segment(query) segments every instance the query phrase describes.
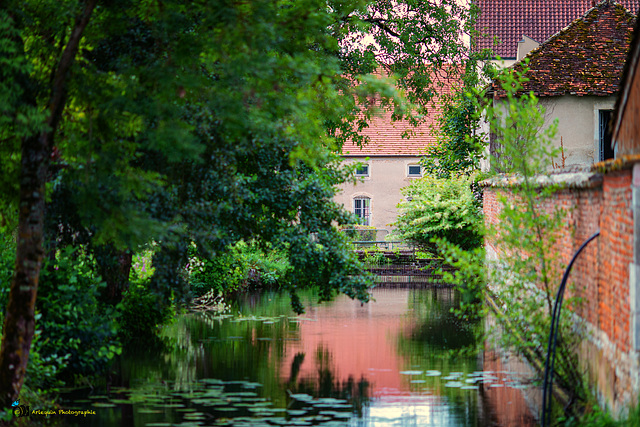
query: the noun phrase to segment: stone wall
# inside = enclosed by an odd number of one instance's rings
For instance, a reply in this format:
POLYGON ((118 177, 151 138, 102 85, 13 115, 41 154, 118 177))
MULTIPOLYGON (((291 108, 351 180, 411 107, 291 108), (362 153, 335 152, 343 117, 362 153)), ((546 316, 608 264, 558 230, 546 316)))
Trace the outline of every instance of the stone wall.
MULTIPOLYGON (((640 294, 635 272, 637 263, 634 252, 635 243, 634 218, 634 171, 636 183, 640 189, 640 167, 631 165, 601 164, 601 172, 559 174, 552 176, 554 182, 561 183, 563 189, 554 194, 553 198, 542 202, 544 208, 550 210, 557 205, 566 211, 565 226, 555 250, 559 252, 562 263, 566 266, 579 246, 596 231, 600 229, 600 236, 583 251, 572 270, 570 281, 575 287, 573 292, 585 300, 581 307, 572 309, 574 313, 586 321, 588 336, 580 350, 581 361, 586 368, 593 387, 600 401, 616 413, 623 411, 630 405, 637 403, 639 388, 639 358, 640 340, 634 338, 639 332, 636 295, 640 294)), ((484 198, 484 208, 485 221, 489 224, 498 222, 501 206, 497 196, 502 193, 510 202, 516 203, 510 189, 513 184, 508 181, 493 180, 485 183, 484 198)), ((487 240, 487 252, 489 258, 500 258, 501 250, 487 240)))

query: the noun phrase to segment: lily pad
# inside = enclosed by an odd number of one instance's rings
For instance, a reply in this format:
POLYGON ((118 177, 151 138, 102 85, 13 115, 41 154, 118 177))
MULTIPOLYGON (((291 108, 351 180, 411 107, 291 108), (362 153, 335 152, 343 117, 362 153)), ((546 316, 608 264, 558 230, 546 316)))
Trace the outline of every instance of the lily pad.
POLYGON ((226 393, 226 396, 249 397, 256 397, 257 395, 257 393, 253 392, 229 392, 231 393, 226 393))
POLYGON ((463 386, 463 383, 459 381, 450 381, 445 384, 445 387, 454 388, 459 388, 463 386))
MULTIPOLYGON (((342 419, 347 419, 352 417, 351 413, 347 412, 336 412, 338 411, 332 413, 331 415, 335 418, 342 419)), ((330 415, 328 414, 320 413, 323 415, 330 415)))
POLYGON ((94 407, 105 408, 116 407, 116 405, 112 403, 106 402, 96 402, 92 404, 94 407))
POLYGON ((316 400, 315 399, 314 403, 329 404, 342 404, 347 403, 347 401, 343 399, 329 398, 320 398, 316 400))
POLYGON ((254 389, 258 387, 263 387, 263 385, 259 383, 255 382, 245 382, 247 383, 243 384, 243 388, 252 389, 254 389))
POLYGON ((145 408, 142 408, 137 411, 137 412, 141 414, 156 414, 164 412, 156 409, 145 408))
POLYGON ((321 408, 332 409, 352 409, 352 406, 348 404, 328 403, 323 403, 319 404, 314 404, 314 408, 323 409, 321 408))
POLYGON ((290 394, 290 396, 291 398, 296 400, 308 402, 313 400, 313 397, 307 394, 306 394, 300 393, 302 394, 290 394))
POLYGON ((419 375, 423 374, 423 371, 415 370, 409 370, 405 371, 400 371, 399 373, 402 375, 419 375))

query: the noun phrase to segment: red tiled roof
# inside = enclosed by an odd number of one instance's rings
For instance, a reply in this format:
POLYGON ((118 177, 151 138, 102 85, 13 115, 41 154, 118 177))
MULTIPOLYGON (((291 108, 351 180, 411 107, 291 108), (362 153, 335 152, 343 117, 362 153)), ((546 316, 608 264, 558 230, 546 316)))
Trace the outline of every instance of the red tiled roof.
MULTIPOLYGON (((352 141, 345 142, 342 148, 342 156, 423 156, 427 148, 436 144, 436 137, 433 130, 437 124, 437 118, 440 113, 439 100, 434 98, 424 122, 415 127, 405 120, 392 121, 390 111, 384 111, 372 118, 368 126, 358 133, 369 138, 369 142, 360 148, 352 141), (408 137, 402 137, 406 133, 408 137)), ((450 78, 442 80, 444 86, 438 89, 442 95, 451 93, 453 82, 450 78)))
POLYGON ((424 124, 414 127, 406 121, 391 121, 391 112, 384 112, 382 115, 374 117, 369 124, 369 126, 358 133, 369 137, 369 142, 362 147, 358 147, 353 141, 346 141, 341 151, 344 156, 418 156, 423 155, 427 147, 435 144, 435 138, 432 134, 431 127, 435 122, 435 115, 431 113, 424 124), (403 138, 403 133, 409 130, 409 138, 403 138))
MULTIPOLYGON (((528 54, 530 70, 525 74, 529 81, 523 83, 523 92, 533 91, 538 96, 583 95, 607 96, 616 94, 629 47, 635 23, 635 16, 619 4, 605 0, 592 9, 528 54)), ((497 98, 505 95, 494 81, 497 98)), ((521 67, 519 62, 514 68, 521 67)))
MULTIPOLYGON (((583 15, 596 3, 592 0, 473 0, 479 7, 481 12, 476 25, 476 29, 487 36, 478 39, 478 49, 492 49, 495 54, 503 58, 515 58, 517 53, 517 43, 525 35, 540 43, 545 41, 577 18, 583 15), (493 40, 495 36, 500 42, 494 46, 493 40)), ((631 12, 636 13, 640 5, 640 0, 618 0, 622 5, 631 12)))

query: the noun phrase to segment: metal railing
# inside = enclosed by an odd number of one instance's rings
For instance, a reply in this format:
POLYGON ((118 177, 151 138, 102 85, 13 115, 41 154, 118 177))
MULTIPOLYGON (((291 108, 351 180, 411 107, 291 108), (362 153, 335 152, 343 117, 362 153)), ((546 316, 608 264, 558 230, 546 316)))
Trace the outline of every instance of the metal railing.
POLYGON ((560 316, 566 284, 573 265, 579 255, 586 246, 600 234, 599 230, 583 243, 575 253, 565 271, 559 288, 557 294, 552 315, 547 355, 545 363, 545 370, 543 388, 542 427, 550 425, 551 409, 551 399, 553 384, 553 375, 555 359, 560 316))

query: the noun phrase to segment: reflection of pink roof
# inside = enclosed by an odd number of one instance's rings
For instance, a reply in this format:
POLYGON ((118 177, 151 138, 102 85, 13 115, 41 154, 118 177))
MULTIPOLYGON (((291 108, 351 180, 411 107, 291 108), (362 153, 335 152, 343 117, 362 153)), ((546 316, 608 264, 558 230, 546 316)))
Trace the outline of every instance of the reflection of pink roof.
MULTIPOLYGON (((517 53, 517 43, 525 35, 541 43, 565 27, 574 20, 585 14, 593 5, 593 0, 475 0, 481 12, 475 29, 488 36, 478 39, 478 49, 492 49, 495 54, 503 58, 515 58, 517 53), (495 47, 493 43, 493 37, 497 37, 499 42, 495 47)), ((618 2, 630 11, 636 13, 640 4, 640 0, 619 0, 618 2)))
MULTIPOLYGON (((415 127, 405 120, 392 122, 390 111, 385 111, 373 118, 368 127, 359 132, 361 135, 369 137, 369 142, 362 147, 358 147, 353 141, 347 141, 342 148, 342 155, 354 157, 371 156, 421 156, 425 154, 426 148, 436 144, 436 137, 433 129, 437 124, 437 118, 440 113, 440 103, 436 96, 432 101, 428 115, 422 124, 415 127), (406 133, 406 137, 402 136, 406 133)), ((438 89, 441 94, 451 92, 453 83, 445 78, 440 80, 444 86, 438 89)))
POLYGON ((364 377, 371 382, 375 393, 390 394, 388 389, 396 391, 409 388, 409 380, 398 373, 408 366, 407 358, 398 354, 394 342, 407 326, 406 313, 408 309, 409 292, 399 292, 385 296, 384 302, 375 302, 365 305, 342 296, 334 301, 315 307, 308 307, 308 313, 303 317, 314 319, 300 321, 299 334, 301 341, 290 343, 281 371, 285 377, 289 374, 295 354, 304 352, 305 358, 300 368, 300 378, 317 378, 319 368, 323 362, 317 358, 322 349, 329 353, 329 366, 336 375, 336 381, 345 382, 350 377, 357 381, 364 377))

